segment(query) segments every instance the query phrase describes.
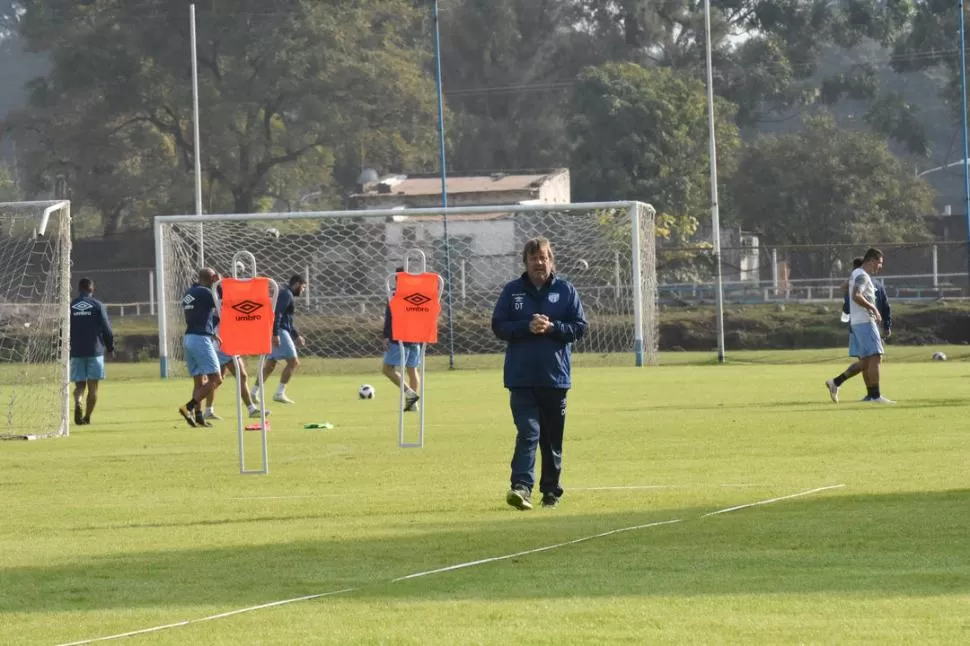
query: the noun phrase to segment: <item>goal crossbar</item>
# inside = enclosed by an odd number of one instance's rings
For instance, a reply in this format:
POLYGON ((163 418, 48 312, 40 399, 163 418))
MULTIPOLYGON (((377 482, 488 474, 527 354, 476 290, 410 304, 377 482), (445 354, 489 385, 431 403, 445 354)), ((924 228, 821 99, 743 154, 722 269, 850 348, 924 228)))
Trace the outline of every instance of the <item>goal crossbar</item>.
MULTIPOLYGON (((430 208, 393 208, 296 212, 189 214, 154 217, 160 368, 163 377, 172 375, 180 352, 181 324, 178 301, 197 270, 206 264, 227 273, 228 254, 244 248, 264 257, 260 262, 281 279, 284 272, 316 269, 313 276, 321 278, 336 255, 353 256, 362 266, 348 283, 368 285, 371 277, 362 275, 380 265, 381 274, 400 260, 401 237, 391 243, 391 227, 422 228, 417 244, 432 252, 441 244, 445 251, 433 269, 452 278, 445 287, 448 299, 460 295, 466 308, 443 318, 448 325, 447 341, 452 344, 461 331, 451 329, 454 321, 466 323, 473 317, 477 345, 466 343, 460 354, 495 354, 495 344, 484 340, 491 303, 503 283, 521 274, 521 245, 527 237, 550 236, 554 249, 570 249, 566 256, 575 261, 588 245, 597 256, 594 268, 575 278, 566 267, 564 276, 574 282, 585 278, 586 285, 577 285, 588 311, 594 313, 590 328, 604 340, 604 329, 614 336, 608 343, 587 340, 579 344, 578 351, 600 354, 631 352, 637 366, 656 362, 657 328, 654 207, 643 202, 621 201, 559 204, 517 204, 430 208), (489 216, 503 222, 494 224, 496 232, 465 235, 464 248, 454 225, 450 235, 440 225, 463 221, 467 229, 473 219, 485 232, 489 216), (597 310, 596 295, 613 302, 597 310), (258 235, 259 231, 275 236, 277 247, 272 250, 273 238, 258 235), (350 232, 356 224, 369 233, 350 232), (495 250, 499 236, 504 246, 501 252, 495 250), (475 237, 490 238, 490 246, 475 237), (302 233, 279 234, 298 228, 302 233), (307 221, 320 221, 320 228, 307 221)), ((303 317, 315 314, 320 333, 333 335, 370 328, 383 311, 375 290, 345 293, 311 280, 303 317), (359 307, 358 320, 351 322, 342 308, 359 307), (332 324, 323 320, 327 316, 346 319, 332 324)), ((332 351, 308 347, 308 355, 331 357, 363 357, 379 354, 379 332, 374 332, 376 348, 355 337, 356 346, 332 351)))

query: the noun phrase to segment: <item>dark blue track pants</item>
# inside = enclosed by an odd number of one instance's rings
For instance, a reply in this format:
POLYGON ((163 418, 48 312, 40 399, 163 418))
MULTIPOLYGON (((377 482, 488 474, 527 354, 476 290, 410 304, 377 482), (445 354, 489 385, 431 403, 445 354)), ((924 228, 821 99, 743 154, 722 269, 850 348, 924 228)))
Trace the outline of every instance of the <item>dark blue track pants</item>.
POLYGON ((517 432, 514 454, 511 463, 511 486, 525 486, 531 492, 535 483, 536 447, 541 453, 541 472, 539 487, 540 493, 551 493, 559 497, 563 492, 560 483, 562 464, 562 449, 566 408, 567 389, 534 387, 536 388, 510 388, 510 405, 517 432))

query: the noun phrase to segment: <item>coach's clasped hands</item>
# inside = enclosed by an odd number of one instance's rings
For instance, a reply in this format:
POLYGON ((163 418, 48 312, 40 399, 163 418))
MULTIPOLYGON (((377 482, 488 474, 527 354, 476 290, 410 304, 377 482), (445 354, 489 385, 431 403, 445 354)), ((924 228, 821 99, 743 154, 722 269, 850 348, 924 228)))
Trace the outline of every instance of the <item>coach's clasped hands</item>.
POLYGON ((544 335, 554 327, 553 323, 546 315, 540 314, 533 314, 533 316, 529 326, 530 332, 537 335, 544 335))

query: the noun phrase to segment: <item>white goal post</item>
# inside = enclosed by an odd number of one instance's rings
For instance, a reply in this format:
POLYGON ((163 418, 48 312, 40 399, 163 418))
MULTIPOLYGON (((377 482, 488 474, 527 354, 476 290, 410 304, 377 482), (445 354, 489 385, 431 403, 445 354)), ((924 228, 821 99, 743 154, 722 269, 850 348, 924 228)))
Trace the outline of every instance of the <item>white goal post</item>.
POLYGON ((159 333, 160 370, 163 377, 185 375, 182 351, 183 320, 179 302, 203 264, 231 276, 233 255, 240 250, 254 254, 263 273, 285 284, 291 275, 301 274, 309 285, 297 302, 296 324, 308 343, 301 356, 332 359, 380 357, 385 303, 384 279, 402 264, 406 250, 419 249, 428 256, 428 269, 442 275, 446 281, 439 342, 428 354, 448 356, 451 366, 469 365, 468 357, 503 353, 505 347, 490 330, 491 311, 503 285, 523 272, 522 249, 528 239, 544 235, 553 243, 557 272, 577 286, 590 324, 587 336, 575 346, 576 354, 595 354, 599 362, 641 366, 656 363, 658 338, 654 208, 641 202, 606 202, 346 211, 155 216, 154 223, 159 333))
POLYGON ((70 366, 71 236, 70 203, 66 201, 38 201, 34 202, 0 202, 0 416, 0 439, 34 439, 69 435, 70 413, 69 370, 70 366))

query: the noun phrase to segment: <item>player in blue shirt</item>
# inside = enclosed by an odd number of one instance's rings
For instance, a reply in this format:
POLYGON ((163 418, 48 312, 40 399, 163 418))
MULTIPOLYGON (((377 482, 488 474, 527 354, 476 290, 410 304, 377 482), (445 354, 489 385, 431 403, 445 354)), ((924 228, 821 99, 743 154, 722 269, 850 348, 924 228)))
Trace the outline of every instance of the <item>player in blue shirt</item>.
POLYGON ((89 424, 97 402, 99 382, 105 378, 104 359, 104 352, 113 353, 114 347, 114 337, 104 304, 93 297, 95 286, 94 281, 89 278, 82 278, 78 283, 79 295, 71 303, 70 336, 70 376, 75 385, 74 392, 74 422, 78 425, 89 424), (81 401, 87 391, 84 410, 82 414, 81 401))
POLYGON ((201 404, 222 382, 221 368, 216 353, 218 338, 215 331, 217 315, 214 297, 211 288, 218 276, 212 268, 200 269, 197 282, 188 289, 181 301, 186 327, 183 343, 186 362, 194 381, 192 397, 187 403, 179 408, 179 412, 189 425, 207 427, 212 425, 205 420, 201 404))
MULTIPOLYGON (((392 317, 389 304, 385 308, 383 340, 383 347, 384 351, 382 372, 396 387, 400 388, 402 375, 397 371, 403 362, 407 375, 407 382, 405 386, 405 398, 404 411, 410 412, 419 410, 418 406, 420 382, 420 375, 418 370, 421 360, 421 343, 403 343, 404 355, 402 362, 401 345, 392 338, 392 317)), ((404 272, 404 267, 397 267, 396 272, 404 272)))
MULTIPOLYGON (((264 364, 263 374, 264 386, 279 361, 285 361, 285 366, 282 372, 277 390, 273 397, 274 401, 286 404, 295 403, 286 396, 286 388, 292 376, 300 364, 296 346, 305 347, 305 340, 294 324, 295 298, 301 295, 306 285, 304 278, 299 275, 293 275, 286 286, 281 287, 275 306, 275 316, 273 330, 273 352, 264 364)), ((254 402, 258 397, 258 391, 255 387, 251 393, 254 402)))
POLYGON ((527 270, 521 277, 507 284, 499 297, 492 316, 492 330, 498 338, 507 342, 504 367, 504 385, 510 392, 510 404, 517 434, 511 466, 511 487, 506 496, 508 505, 524 510, 532 508, 531 497, 535 476, 536 448, 542 453, 542 465, 539 486, 544 507, 556 507, 563 492, 560 482, 562 463, 562 449, 567 393, 571 385, 571 345, 584 336, 587 324, 579 296, 573 285, 555 275, 554 255, 549 240, 536 237, 526 243, 522 258, 527 270))

